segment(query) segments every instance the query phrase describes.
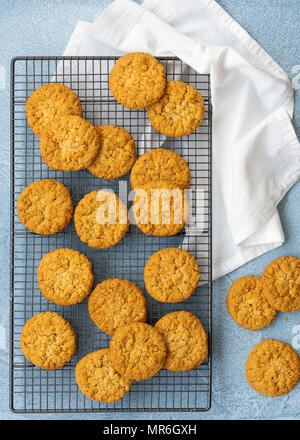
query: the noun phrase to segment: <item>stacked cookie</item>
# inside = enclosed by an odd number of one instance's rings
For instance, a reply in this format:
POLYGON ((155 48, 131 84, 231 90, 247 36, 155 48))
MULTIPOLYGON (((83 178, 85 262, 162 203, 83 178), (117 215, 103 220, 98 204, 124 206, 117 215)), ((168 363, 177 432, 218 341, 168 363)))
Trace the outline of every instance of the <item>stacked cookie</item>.
MULTIPOLYGON (((253 276, 246 276, 237 280, 231 285, 227 297, 227 307, 230 315, 238 325, 248 330, 260 330, 270 325, 279 311, 288 313, 300 310, 300 260, 292 256, 288 257, 284 256, 271 262, 264 270, 261 278, 253 276)), ((246 370, 246 376, 250 385, 257 391, 263 394, 271 396, 278 396, 289 392, 297 383, 300 376, 300 360, 296 352, 286 343, 279 341, 268 339, 258 344, 251 352, 247 361, 246 370)))
POLYGON ((205 110, 204 100, 200 93, 193 87, 180 81, 166 81, 166 75, 163 66, 150 54, 139 52, 125 55, 119 58, 112 70, 110 74, 109 83, 110 91, 119 103, 131 109, 143 109, 147 108, 147 112, 150 123, 156 130, 165 135, 171 137, 179 137, 187 135, 191 133, 202 123, 205 110))
POLYGON ((52 169, 69 172, 87 168, 97 177, 111 179, 119 177, 127 173, 135 161, 135 144, 130 134, 123 128, 110 125, 95 127, 88 121, 82 118, 82 108, 79 97, 65 85, 54 83, 40 87, 31 94, 26 104, 26 113, 29 126, 40 139, 39 147, 44 162, 52 169))
POLYGON ((184 190, 189 187, 191 178, 189 167, 185 160, 175 152, 163 148, 159 148, 150 151, 142 155, 133 166, 130 179, 131 185, 135 192, 135 197, 133 201, 133 213, 135 222, 139 229, 146 234, 157 236, 168 236, 175 235, 183 229, 186 223, 188 216, 188 201, 184 190))
MULTIPOLYGON (((130 322, 130 317, 125 315, 124 323, 113 306, 104 316, 94 311, 94 319, 97 314, 97 325, 101 325, 101 328, 106 328, 108 314, 108 331, 114 331, 109 349, 103 349, 89 354, 80 360, 76 366, 75 373, 77 383, 83 394, 92 399, 107 403, 116 401, 123 397, 130 388, 133 381, 141 381, 151 378, 163 368, 173 372, 180 371, 188 371, 199 366, 204 362, 208 355, 207 335, 200 321, 191 313, 184 311, 169 313, 159 320, 154 327, 144 322, 134 320, 130 322), (111 325, 113 321, 112 313, 117 317, 119 326, 111 325)), ((107 284, 112 280, 106 280, 107 284)))

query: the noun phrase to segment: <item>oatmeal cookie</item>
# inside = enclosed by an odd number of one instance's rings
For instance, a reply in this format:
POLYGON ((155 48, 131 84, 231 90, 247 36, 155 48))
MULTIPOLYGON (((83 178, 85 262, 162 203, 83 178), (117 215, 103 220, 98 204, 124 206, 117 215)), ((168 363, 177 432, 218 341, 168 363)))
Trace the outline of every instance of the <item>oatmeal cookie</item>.
POLYGON ((133 321, 141 322, 145 322, 147 314, 146 307, 146 301, 143 292, 134 284, 130 281, 116 278, 112 278, 104 281, 96 286, 89 298, 88 308, 90 316, 96 326, 101 330, 111 335, 113 335, 118 327, 122 325, 126 325, 133 321))
POLYGON ((300 260, 292 255, 288 257, 284 256, 271 262, 265 269, 262 276, 262 281, 267 299, 273 308, 279 311, 286 312, 291 312, 300 310, 300 260))
POLYGON ((164 316, 155 324, 154 328, 163 335, 167 345, 167 355, 164 366, 168 370, 176 372, 177 371, 188 371, 198 367, 206 360, 208 353, 207 335, 202 324, 197 317, 186 311, 175 311, 164 316))
POLYGON ((17 209, 19 220, 30 230, 38 234, 45 235, 55 234, 65 228, 72 218, 73 208, 71 196, 69 191, 61 182, 51 179, 44 179, 32 183, 25 188, 20 195, 17 202, 17 209))
POLYGON ((270 325, 273 320, 276 316, 277 312, 269 303, 266 296, 261 279, 254 276, 245 276, 233 282, 229 290, 227 297, 227 308, 230 315, 235 322, 242 327, 249 330, 260 330, 270 325))
POLYGON ((157 181, 167 181, 180 188, 186 189, 189 188, 191 177, 189 168, 185 160, 178 154, 170 150, 162 148, 156 148, 140 156, 133 166, 131 174, 130 181, 132 188, 138 188, 150 182, 157 181))
POLYGON ((22 350, 26 358, 35 365, 41 368, 49 370, 53 370, 61 368, 71 359, 75 352, 76 348, 76 339, 75 334, 70 324, 58 314, 54 312, 47 311, 35 315, 26 322, 22 330, 20 341, 22 350))
POLYGON ((61 171, 76 171, 87 167, 95 160, 100 148, 100 137, 97 129, 89 121, 77 116, 64 115, 58 116, 53 119, 46 125, 41 134, 39 146, 41 155, 44 161, 50 168, 61 171))
POLYGON ((157 181, 148 183, 142 187, 134 190, 136 194, 133 203, 133 214, 137 226, 143 233, 155 236, 170 236, 175 235, 183 229, 186 223, 188 215, 188 202, 183 189, 175 186, 169 182, 165 181, 157 181))
POLYGON ((109 352, 109 357, 114 368, 123 376, 129 379, 138 381, 145 380, 153 376, 163 367, 167 353, 166 344, 162 335, 151 326, 145 323, 133 322, 127 325, 119 327, 116 331, 111 340, 109 352))
POLYGON ((158 101, 148 107, 147 111, 149 120, 154 129, 167 136, 172 137, 179 137, 187 135, 193 132, 202 123, 205 111, 204 100, 200 93, 195 88, 180 81, 169 81, 164 94, 158 101))
POLYGON ((33 132, 38 136, 40 136, 46 124, 50 122, 55 116, 68 115, 75 115, 81 117, 82 115, 82 108, 79 97, 69 88, 62 84, 56 83, 52 83, 40 87, 31 94, 26 104, 26 113, 29 125, 33 132))
POLYGON ((176 248, 165 248, 154 253, 147 262, 144 269, 144 276, 145 286, 149 294, 155 299, 161 302, 168 303, 176 303, 181 302, 190 297, 197 287, 200 276, 198 264, 196 260, 190 253, 185 250, 176 248))
POLYGON ((131 109, 143 109, 155 102, 163 95, 166 85, 166 77, 164 68, 156 58, 147 53, 139 52, 127 54, 119 58, 110 73, 109 82, 110 91, 119 103, 131 109))
POLYGON ((92 265, 86 256, 75 250, 74 249, 56 249, 48 253, 41 260, 38 269, 38 282, 40 290, 46 299, 56 304, 65 306, 77 304, 83 300, 91 291, 93 283, 93 278, 92 265))
POLYGON ((104 403, 110 403, 115 402, 123 398, 124 396, 130 389, 132 381, 121 376, 112 366, 109 357, 109 349, 103 349, 91 353, 82 358, 77 364, 75 370, 75 375, 76 381, 82 393, 91 399, 104 403))
POLYGON ((117 195, 111 192, 103 190, 94 190, 84 196, 77 205, 74 216, 75 226, 77 233, 82 241, 88 244, 90 247, 102 249, 108 248, 118 243, 124 237, 128 230, 129 225, 127 209, 117 195))
POLYGON ((132 167, 135 161, 136 155, 135 143, 131 135, 123 128, 112 125, 105 125, 96 127, 100 136, 100 149, 94 161, 88 167, 89 171, 98 178, 109 179, 113 179, 118 178, 126 174, 132 167))
POLYGON ((265 339, 254 347, 249 356, 246 363, 246 377, 250 385, 259 393, 268 396, 275 397, 283 395, 291 391, 296 385, 300 376, 300 360, 296 352, 289 344, 273 339, 265 339))

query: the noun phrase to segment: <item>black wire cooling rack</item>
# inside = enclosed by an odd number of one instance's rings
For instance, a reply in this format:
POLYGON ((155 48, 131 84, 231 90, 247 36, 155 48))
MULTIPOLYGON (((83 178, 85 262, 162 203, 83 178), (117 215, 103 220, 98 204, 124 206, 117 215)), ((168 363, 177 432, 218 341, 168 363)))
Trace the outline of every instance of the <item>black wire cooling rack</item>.
POLYGON ((158 58, 166 70, 168 80, 181 80, 197 88, 205 99, 206 113, 202 125, 191 135, 181 138, 166 138, 153 130, 149 125, 146 111, 132 111, 118 104, 109 92, 108 80, 110 71, 118 57, 20 57, 12 59, 11 74, 11 299, 10 368, 10 405, 14 412, 54 413, 59 412, 100 412, 121 411, 125 412, 206 411, 211 407, 211 320, 212 306, 211 249, 212 245, 211 192, 211 108, 209 75, 199 74, 176 58, 158 58), (111 181, 98 179, 86 170, 68 173, 52 170, 44 164, 39 152, 39 140, 28 127, 25 112, 25 103, 32 92, 39 87, 54 81, 68 85, 79 95, 84 111, 84 117, 96 125, 111 124, 122 126, 130 132, 136 141, 139 154, 159 146, 173 149, 187 160, 192 174, 191 193, 192 214, 201 213, 201 227, 192 225, 176 236, 158 238, 145 235, 134 225, 130 225, 130 231, 120 243, 106 250, 93 249, 82 243, 76 234, 73 221, 61 232, 52 236, 41 236, 30 232, 18 220, 16 206, 17 200, 22 190, 33 181, 52 177, 62 182, 69 188, 75 206, 85 194, 95 189, 109 188, 118 194, 126 195, 129 191, 129 176, 111 181), (73 248, 85 254, 92 261, 96 284, 107 278, 116 277, 129 279, 145 291, 143 279, 143 268, 149 257, 160 248, 181 246, 193 253, 199 263, 203 283, 189 299, 179 304, 165 304, 155 301, 146 293, 149 323, 154 324, 162 315, 175 310, 187 310, 199 317, 208 334, 210 352, 208 360, 197 369, 187 372, 173 373, 163 369, 150 380, 133 383, 131 390, 122 400, 113 404, 103 404, 89 399, 82 395, 76 384, 74 370, 76 363, 86 354, 109 345, 110 337, 102 332, 92 323, 87 310, 87 300, 75 306, 62 307, 47 301, 39 291, 37 280, 37 268, 42 257, 52 249, 64 247, 73 248), (76 355, 62 369, 49 371, 38 368, 26 360, 20 349, 20 333, 25 322, 33 315, 46 310, 56 311, 70 322, 77 335, 78 345, 76 355))

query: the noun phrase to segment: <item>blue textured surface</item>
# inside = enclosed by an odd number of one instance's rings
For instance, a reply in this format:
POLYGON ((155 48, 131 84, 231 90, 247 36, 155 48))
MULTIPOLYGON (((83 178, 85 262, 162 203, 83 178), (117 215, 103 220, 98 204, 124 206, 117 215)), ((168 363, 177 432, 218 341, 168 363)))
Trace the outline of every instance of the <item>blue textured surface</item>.
MULTIPOLYGON (((279 209, 286 238, 285 244, 276 250, 256 259, 227 276, 214 283, 213 314, 213 394, 212 409, 207 413, 161 414, 108 414, 16 415, 10 412, 8 402, 9 274, 9 189, 10 185, 9 168, 10 141, 9 136, 9 67, 11 58, 15 56, 34 55, 58 55, 62 54, 77 21, 82 20, 93 21, 111 1, 107 0, 53 0, 49 2, 42 0, 0 0, 0 103, 1 107, 0 120, 0 198, 2 207, 0 217, 0 283, 2 287, 0 294, 0 419, 26 418, 43 419, 136 419, 140 418, 153 419, 238 419, 255 418, 259 419, 300 418, 300 383, 290 394, 276 399, 260 396, 248 386, 244 374, 245 360, 252 347, 262 339, 268 337, 278 338, 294 345, 300 355, 300 330, 296 328, 300 325, 300 312, 287 315, 281 312, 270 327, 260 332, 249 332, 238 327, 226 313, 226 293, 232 281, 241 276, 248 274, 260 275, 263 268, 273 259, 282 255, 295 255, 300 257, 300 187, 299 183, 292 188, 280 204, 279 209), (6 332, 6 342, 2 343, 1 335, 4 328, 6 332), (3 68, 6 73, 6 87, 3 83, 3 68)), ((220 0, 219 2, 270 54, 286 71, 291 78, 296 76, 296 71, 300 71, 299 44, 299 28, 300 12, 298 0, 274 0, 270 2, 255 0, 248 2, 232 0, 220 0)), ((294 123, 298 137, 300 136, 300 102, 299 95, 300 81, 294 78, 296 103, 294 123)))

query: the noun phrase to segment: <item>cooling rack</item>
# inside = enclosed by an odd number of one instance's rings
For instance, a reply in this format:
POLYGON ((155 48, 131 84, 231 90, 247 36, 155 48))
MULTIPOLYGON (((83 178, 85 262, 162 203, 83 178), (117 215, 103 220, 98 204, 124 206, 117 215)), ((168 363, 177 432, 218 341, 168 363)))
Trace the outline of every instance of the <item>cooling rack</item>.
POLYGON ((205 99, 206 112, 203 123, 194 133, 182 138, 168 138, 154 131, 149 124, 146 111, 129 110, 118 104, 109 92, 108 81, 110 71, 118 57, 17 57, 12 60, 11 69, 11 289, 10 368, 10 404, 12 411, 20 413, 91 412, 122 412, 207 411, 211 404, 211 383, 212 367, 211 363, 212 301, 212 235, 211 116, 210 75, 199 74, 176 58, 170 57, 157 58, 165 67, 168 80, 181 80, 195 87, 205 99), (85 194, 95 189, 107 188, 126 198, 130 190, 128 174, 123 178, 110 181, 96 178, 87 170, 69 173, 52 170, 44 164, 39 152, 39 140, 28 127, 25 112, 25 103, 32 92, 39 87, 54 81, 62 83, 72 88, 80 97, 84 112, 83 116, 95 125, 110 124, 122 126, 131 133, 136 142, 139 155, 158 146, 172 149, 184 157, 188 163, 192 174, 190 197, 192 217, 201 216, 201 225, 193 223, 174 237, 153 237, 145 235, 134 225, 130 225, 130 231, 120 243, 106 250, 93 249, 82 243, 76 234, 73 221, 61 232, 52 236, 41 236, 30 232, 18 220, 16 208, 17 199, 24 188, 35 180, 50 178, 58 179, 69 188, 75 206, 85 194), (37 280, 37 268, 42 257, 51 250, 61 247, 73 248, 85 254, 92 261, 96 284, 107 278, 116 277, 129 279, 145 291, 143 279, 143 268, 149 257, 160 248, 181 246, 191 252, 199 262, 202 283, 189 299, 179 304, 165 304, 155 301, 146 293, 149 323, 153 324, 164 314, 177 310, 187 310, 198 316, 208 333, 209 357, 199 368, 192 371, 173 373, 163 369, 150 380, 133 383, 131 390, 122 400, 113 404, 103 404, 89 399, 82 395, 76 384, 74 370, 76 364, 86 353, 109 346, 110 337, 102 332, 92 323, 87 310, 87 300, 77 305, 68 307, 60 306, 48 302, 39 291, 37 280), (70 322, 77 335, 77 353, 62 369, 49 371, 36 367, 24 358, 20 348, 20 333, 25 322, 33 315, 46 310, 56 311, 70 322))

